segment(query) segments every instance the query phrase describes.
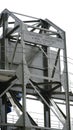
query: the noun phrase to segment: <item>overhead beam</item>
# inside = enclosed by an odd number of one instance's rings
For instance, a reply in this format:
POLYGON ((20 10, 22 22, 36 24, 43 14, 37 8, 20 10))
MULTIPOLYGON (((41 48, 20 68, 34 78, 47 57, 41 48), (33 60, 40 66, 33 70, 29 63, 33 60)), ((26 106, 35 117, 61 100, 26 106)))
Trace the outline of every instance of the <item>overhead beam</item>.
POLYGON ((56 37, 52 37, 45 34, 40 34, 32 32, 26 31, 24 33, 24 41, 27 42, 32 43, 38 45, 46 46, 49 47, 47 46, 52 47, 63 49, 64 49, 64 41, 61 39, 56 37))
MULTIPOLYGON (((64 102, 66 98, 65 97, 65 92, 59 92, 61 93, 55 92, 51 94, 53 95, 51 97, 55 99, 64 100, 64 102)), ((72 101, 73 103, 73 93, 69 93, 69 101, 72 101)))

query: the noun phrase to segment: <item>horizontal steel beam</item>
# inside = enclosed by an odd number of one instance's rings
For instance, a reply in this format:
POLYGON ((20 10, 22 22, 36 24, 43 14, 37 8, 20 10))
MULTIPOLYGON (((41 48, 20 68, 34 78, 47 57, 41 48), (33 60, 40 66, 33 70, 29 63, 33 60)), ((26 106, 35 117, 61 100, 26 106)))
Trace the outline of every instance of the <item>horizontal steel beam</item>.
MULTIPOLYGON (((61 93, 53 93, 51 97, 55 99, 66 100, 65 97, 65 93, 63 92, 59 92, 61 93)), ((69 93, 69 100, 73 102, 73 93, 69 93)))
POLYGON ((33 126, 26 126, 26 128, 31 128, 43 130, 60 130, 62 129, 51 128, 47 127, 35 126, 31 125, 33 126))
MULTIPOLYGON (((52 93, 51 98, 57 99, 60 100, 65 100, 65 93, 63 92, 64 93, 61 92, 57 93, 59 92, 55 93, 52 93)), ((26 92, 27 95, 32 95, 37 97, 38 96, 36 92, 35 92, 33 88, 27 87, 26 92)), ((15 86, 11 88, 11 90, 18 91, 18 92, 22 92, 22 89, 20 85, 17 86, 16 84, 15 86)), ((69 92, 69 99, 72 103, 73 101, 73 92, 71 95, 69 92)))
POLYGON ((54 37, 49 36, 49 33, 48 35, 44 34, 40 34, 32 32, 26 31, 24 29, 24 41, 27 42, 35 44, 45 46, 43 45, 57 48, 64 49, 64 41, 62 39, 54 37))

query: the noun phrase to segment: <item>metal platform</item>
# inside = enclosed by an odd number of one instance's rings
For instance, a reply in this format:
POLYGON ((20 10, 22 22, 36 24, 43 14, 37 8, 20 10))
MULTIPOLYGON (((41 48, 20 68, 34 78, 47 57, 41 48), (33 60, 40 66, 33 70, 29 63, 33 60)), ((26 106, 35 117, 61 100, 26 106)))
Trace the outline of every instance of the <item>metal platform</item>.
MULTIPOLYGON (((47 19, 44 20, 29 16, 13 12, 8 11, 10 10, 5 9, 0 15, 0 107, 1 105, 0 112, 0 126, 1 130, 22 130, 26 129, 33 130, 39 129, 40 130, 44 129, 45 130, 60 130, 60 128, 52 128, 51 111, 62 125, 62 130, 70 130, 70 111, 69 98, 70 96, 70 101, 73 101, 73 94, 69 92, 68 79, 67 61, 66 46, 66 42, 65 33, 63 30, 47 19), (42 103, 43 109, 43 117, 44 121, 42 126, 39 126, 38 124, 28 112, 27 109, 27 101, 28 95, 31 103, 31 100, 38 101, 42 103), (7 121, 8 107, 13 107, 15 110, 18 116, 16 123, 8 123, 7 121), (65 109, 65 114, 64 112, 61 108, 57 102, 64 101, 66 110, 65 109), (20 100, 22 100, 22 103, 20 103, 20 100), (18 114, 20 113, 20 110, 22 114, 18 114)), ((40 106, 35 106, 35 108, 33 104, 34 109, 40 106)))

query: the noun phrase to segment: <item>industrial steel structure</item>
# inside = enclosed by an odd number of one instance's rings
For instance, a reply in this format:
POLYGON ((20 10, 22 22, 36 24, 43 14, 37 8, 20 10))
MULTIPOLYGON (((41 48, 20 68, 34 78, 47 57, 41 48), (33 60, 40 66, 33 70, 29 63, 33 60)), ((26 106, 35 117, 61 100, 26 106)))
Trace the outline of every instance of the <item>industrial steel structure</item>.
MULTIPOLYGON (((69 93, 68 78, 67 63, 66 44, 65 33, 63 30, 47 19, 43 20, 38 18, 32 17, 25 15, 13 12, 8 11, 10 10, 5 9, 0 15, 0 129, 3 130, 25 130, 23 129, 29 130, 60 130, 60 128, 52 127, 52 122, 51 113, 55 114, 55 119, 58 119, 61 124, 61 129, 64 130, 70 130, 70 111, 69 98, 71 102, 73 99, 73 95, 70 91, 69 93), (43 123, 41 126, 38 124, 27 110, 27 97, 30 101, 34 99, 34 102, 39 101, 43 106, 43 123), (14 123, 9 123, 7 117, 8 113, 11 112, 11 107, 13 107, 17 113, 18 117, 17 121, 14 123), (65 114, 58 103, 62 103, 60 102, 63 101, 65 105, 65 114), (22 103, 20 103, 20 100, 22 100, 22 103)), ((31 104, 34 109, 40 105, 36 106, 32 104, 31 104)), ((41 111, 40 108, 39 111, 41 111)))

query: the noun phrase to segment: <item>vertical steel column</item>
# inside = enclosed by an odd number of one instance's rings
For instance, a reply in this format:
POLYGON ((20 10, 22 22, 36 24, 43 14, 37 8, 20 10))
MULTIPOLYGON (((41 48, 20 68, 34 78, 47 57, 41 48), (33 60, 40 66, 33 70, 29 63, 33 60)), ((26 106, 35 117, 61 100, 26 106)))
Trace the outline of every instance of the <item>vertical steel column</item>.
MULTIPOLYGON (((2 108, 2 98, 0 98, 0 124, 2 121, 2 115, 3 117, 2 108)), ((2 128, 1 125, 0 128, 2 128)))
MULTIPOLYGON (((5 69, 5 64, 6 66, 5 62, 6 64, 6 57, 5 59, 6 53, 6 33, 8 25, 8 20, 7 22, 8 18, 8 17, 7 13, 3 13, 2 19, 3 21, 2 20, 3 28, 3 34, 1 46, 1 69, 5 69)), ((3 119, 2 117, 2 122, 6 123, 7 121, 7 109, 6 100, 6 96, 3 96, 2 99, 2 105, 3 117, 2 115, 3 119)), ((8 128, 6 126, 2 126, 2 130, 6 130, 8 128)))
POLYGON ((5 14, 3 14, 3 36, 1 42, 2 42, 1 45, 1 69, 5 69, 5 23, 6 19, 5 21, 6 17, 5 19, 5 14))
MULTIPOLYGON (((50 120, 50 108, 48 108, 45 104, 44 107, 44 126, 46 127, 50 127, 51 126, 50 123, 51 123, 50 120)), ((43 55, 43 66, 44 70, 43 75, 47 77, 48 77, 48 61, 44 54, 43 55)), ((50 25, 48 24, 46 23, 48 22, 42 21, 42 27, 48 29, 49 29, 50 25)), ((47 54, 47 47, 45 46, 43 46, 43 49, 46 54, 47 54)), ((47 97, 44 93, 44 97, 46 101, 50 104, 48 100, 47 101, 47 97)), ((47 85, 44 85, 45 90, 46 89, 49 89, 47 85)), ((44 82, 48 82, 48 80, 44 80, 44 82)), ((41 32, 44 33, 46 33, 46 31, 41 32)))
POLYGON ((25 47, 24 49, 24 43, 25 45, 24 40, 24 27, 22 22, 21 27, 21 38, 22 52, 22 103, 23 117, 23 130, 27 129, 26 128, 26 88, 25 79, 25 75, 24 77, 25 70, 24 57, 25 52, 24 51, 25 47))
MULTIPOLYGON (((44 126, 46 127, 50 127, 50 108, 48 108, 45 104, 44 107, 44 126)), ((43 72, 44 76, 48 76, 48 61, 44 54, 43 55, 43 61, 44 73, 43 72)), ((43 49, 46 54, 47 54, 47 47, 44 46, 43 49)), ((47 97, 44 93, 44 96, 45 100, 49 103, 47 100, 47 97)), ((46 89, 49 89, 47 85, 44 85, 45 90, 46 89)), ((48 82, 48 80, 44 80, 44 82, 48 82)))
POLYGON ((6 36, 6 30, 8 26, 7 18, 8 19, 7 13, 5 14, 4 12, 3 17, 3 24, 2 22, 3 26, 3 36, 1 42, 2 40, 1 47, 1 69, 5 69, 5 60, 6 62, 5 56, 5 52, 6 54, 5 49, 6 43, 6 39, 5 34, 6 36))
POLYGON ((69 97, 69 89, 68 76, 68 69, 67 62, 67 58, 66 45, 66 40, 65 31, 64 34, 64 52, 65 62, 64 63, 65 69, 66 83, 65 89, 66 103, 66 130, 71 130, 70 121, 70 110, 69 97))

